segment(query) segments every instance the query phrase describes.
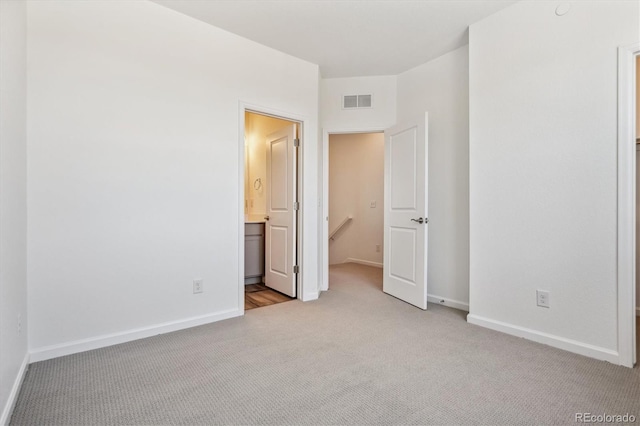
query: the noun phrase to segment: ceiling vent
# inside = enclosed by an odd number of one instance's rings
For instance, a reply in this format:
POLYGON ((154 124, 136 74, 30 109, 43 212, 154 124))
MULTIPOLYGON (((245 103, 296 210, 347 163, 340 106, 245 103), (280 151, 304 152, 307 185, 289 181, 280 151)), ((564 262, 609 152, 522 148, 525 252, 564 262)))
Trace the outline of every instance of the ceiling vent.
POLYGON ((369 94, 365 95, 343 95, 343 109, 366 108, 372 108, 372 95, 369 94))

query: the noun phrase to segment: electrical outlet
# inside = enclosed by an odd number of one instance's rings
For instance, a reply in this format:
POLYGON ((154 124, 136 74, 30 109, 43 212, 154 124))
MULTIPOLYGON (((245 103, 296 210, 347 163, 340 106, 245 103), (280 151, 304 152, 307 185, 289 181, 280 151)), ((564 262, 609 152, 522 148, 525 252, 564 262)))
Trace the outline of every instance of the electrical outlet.
POLYGON ((376 208, 377 204, 377 202, 375 201, 371 201, 370 204, 370 208, 376 208))
POLYGON ((380 252, 381 248, 382 247, 378 244, 377 246, 376 244, 376 252, 380 252))
POLYGON ((204 292, 203 291, 203 279, 194 279, 193 282, 193 293, 195 294, 204 292))
POLYGON ((537 299, 537 306, 542 307, 549 308, 550 306, 550 296, 548 291, 542 290, 538 290, 536 291, 537 299))

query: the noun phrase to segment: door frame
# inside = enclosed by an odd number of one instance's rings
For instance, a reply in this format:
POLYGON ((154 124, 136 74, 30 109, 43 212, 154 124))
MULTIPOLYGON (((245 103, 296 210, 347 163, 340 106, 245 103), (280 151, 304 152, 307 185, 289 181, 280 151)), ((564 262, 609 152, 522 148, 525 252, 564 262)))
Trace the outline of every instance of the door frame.
POLYGON ((375 133, 384 133, 385 129, 377 126, 373 127, 342 127, 338 126, 334 127, 330 127, 323 128, 322 145, 322 192, 321 196, 322 216, 319 220, 322 222, 321 231, 321 252, 320 285, 319 291, 327 291, 329 288, 329 226, 328 222, 329 210, 329 137, 333 134, 352 134, 375 133))
MULTIPOLYGON (((244 235, 245 216, 244 211, 245 183, 245 113, 249 112, 289 121, 298 125, 297 133, 300 140, 297 155, 297 199, 300 203, 303 198, 304 188, 303 184, 304 170, 304 124, 308 119, 303 116, 272 108, 240 101, 239 105, 238 128, 238 195, 238 257, 239 261, 238 268, 238 309, 244 316, 244 296, 245 292, 244 277, 244 254, 245 250, 244 235)), ((304 209, 300 208, 297 215, 296 252, 297 262, 299 269, 296 279, 296 299, 304 301, 303 260, 303 239, 304 209)))
POLYGON ((617 247, 618 251, 617 262, 618 330, 617 339, 619 364, 632 368, 636 360, 636 306, 636 255, 636 173, 636 104, 636 56, 640 55, 640 43, 618 47, 618 135, 617 146, 618 150, 617 213, 617 247))

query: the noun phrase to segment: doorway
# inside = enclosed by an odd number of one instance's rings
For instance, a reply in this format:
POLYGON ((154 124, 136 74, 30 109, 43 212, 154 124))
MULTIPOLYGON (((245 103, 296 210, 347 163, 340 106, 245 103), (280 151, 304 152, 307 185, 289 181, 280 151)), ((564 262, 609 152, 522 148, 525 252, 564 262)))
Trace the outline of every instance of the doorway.
POLYGON ((244 174, 243 178, 244 232, 244 273, 242 302, 245 310, 253 309, 293 300, 299 296, 298 286, 299 256, 299 220, 298 150, 300 143, 300 122, 247 109, 243 112, 244 124, 244 174))
MULTIPOLYGON (((384 130, 383 217, 383 243, 372 245, 382 253, 382 290, 388 294, 423 310, 427 309, 428 221, 428 113, 425 112, 392 127, 384 130)), ((335 228, 329 231, 330 214, 329 177, 330 160, 329 149, 329 139, 331 135, 346 133, 365 133, 356 131, 346 132, 324 130, 323 142, 323 198, 325 222, 322 230, 323 258, 322 290, 329 290, 329 242, 345 227, 349 225, 354 218, 345 211, 333 221, 335 228)), ((369 209, 373 205, 377 207, 377 200, 369 200, 369 209)), ((380 133, 379 129, 368 133, 380 133)))
POLYGON ((322 215, 320 239, 321 253, 321 263, 320 268, 321 272, 319 288, 319 291, 329 291, 329 266, 330 262, 329 257, 330 237, 332 232, 337 228, 330 229, 330 201, 329 197, 330 153, 330 138, 336 135, 383 134, 385 128, 364 128, 331 128, 323 130, 322 145, 322 188, 321 197, 322 215))
POLYGON ((384 133, 370 133, 333 134, 329 136, 329 174, 328 223, 329 231, 329 266, 347 263, 356 263, 372 267, 383 268, 384 186, 384 133))

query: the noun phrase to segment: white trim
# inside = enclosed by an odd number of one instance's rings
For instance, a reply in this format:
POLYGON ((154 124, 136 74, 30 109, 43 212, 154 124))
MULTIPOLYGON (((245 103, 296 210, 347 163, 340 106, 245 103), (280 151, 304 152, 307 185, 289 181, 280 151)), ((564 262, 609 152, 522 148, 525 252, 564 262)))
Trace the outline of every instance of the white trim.
POLYGON ((26 353, 17 375, 15 379, 8 398, 0 418, 0 425, 8 425, 10 421, 20 390, 26 374, 30 360, 29 353, 26 353))
POLYGON ((372 127, 364 126, 355 128, 351 127, 329 126, 322 129, 322 163, 321 167, 322 177, 322 191, 321 198, 322 214, 320 221, 322 222, 320 264, 320 282, 319 291, 327 291, 329 288, 329 237, 328 219, 329 213, 329 136, 332 134, 350 134, 373 133, 382 133, 386 129, 379 127, 372 127))
POLYGON ((584 343, 554 335, 486 318, 476 315, 468 314, 467 321, 471 324, 477 325, 514 336, 523 338, 588 357, 610 362, 616 364, 620 364, 620 356, 616 351, 584 343))
POLYGON ((245 149, 245 112, 246 106, 241 102, 239 102, 239 108, 238 133, 239 137, 238 152, 238 161, 240 165, 238 171, 238 176, 237 181, 240 188, 238 200, 239 204, 238 217, 238 286, 237 305, 243 316, 245 310, 244 301, 245 287, 244 289, 245 249, 244 241, 245 215, 245 149))
POLYGON ((618 314, 617 329, 617 347, 620 365, 633 367, 636 357, 636 339, 634 311, 635 305, 635 289, 636 261, 635 250, 636 240, 635 229, 636 213, 635 209, 636 193, 636 166, 635 101, 635 57, 640 51, 640 42, 635 44, 618 48, 618 142, 617 221, 617 308, 618 314))
POLYGON ((428 302, 453 308, 467 312, 469 312, 469 304, 459 301, 430 294, 427 294, 427 300, 428 302))
POLYGON ((317 292, 314 292, 304 293, 301 299, 303 303, 304 302, 307 302, 317 300, 319 297, 319 292, 315 291, 317 292))
POLYGON ((244 141, 245 129, 245 112, 252 112, 293 122, 298 124, 298 137, 301 141, 298 151, 297 179, 298 199, 302 206, 299 212, 297 227, 297 258, 301 273, 298 274, 296 294, 298 299, 304 301, 308 299, 304 292, 305 286, 303 262, 304 244, 304 222, 305 212, 312 207, 302 203, 304 191, 304 159, 305 141, 311 136, 307 134, 305 123, 311 122, 309 117, 299 115, 280 110, 246 102, 239 100, 239 111, 238 146, 239 164, 238 181, 239 195, 238 199, 239 205, 238 228, 238 305, 244 314, 244 191, 244 167, 245 145, 244 141))
POLYGON ((347 258, 341 263, 354 263, 379 268, 383 268, 383 264, 378 262, 369 261, 355 258, 347 258))
POLYGON ((128 342, 157 335, 181 330, 244 315, 243 309, 234 309, 227 311, 158 324, 150 326, 133 329, 122 332, 109 334, 65 343, 33 349, 30 353, 30 358, 31 362, 36 362, 114 345, 128 342))

